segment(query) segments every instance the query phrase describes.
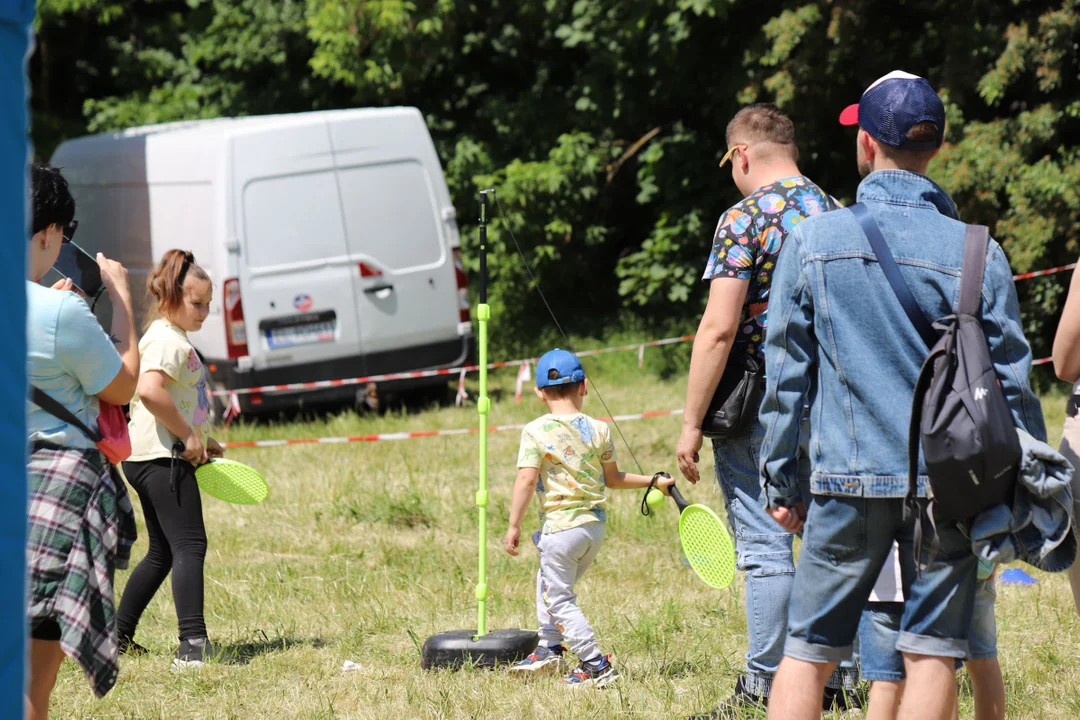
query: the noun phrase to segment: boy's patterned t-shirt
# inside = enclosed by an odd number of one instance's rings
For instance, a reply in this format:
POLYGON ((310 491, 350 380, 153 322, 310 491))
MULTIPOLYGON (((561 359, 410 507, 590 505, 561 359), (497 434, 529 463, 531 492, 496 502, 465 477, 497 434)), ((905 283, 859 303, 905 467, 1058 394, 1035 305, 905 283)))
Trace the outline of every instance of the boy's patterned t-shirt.
POLYGON ((615 462, 615 449, 610 430, 606 423, 579 413, 574 415, 547 414, 531 422, 523 429, 517 464, 519 468, 537 468, 539 472, 536 489, 544 533, 556 532, 596 522, 605 522, 606 487, 601 463, 615 462))
POLYGON ((838 208, 839 204, 806 177, 797 175, 760 188, 730 209, 721 218, 716 229, 711 253, 703 278, 706 282, 718 278, 730 278, 750 281, 734 352, 741 351, 764 363, 763 346, 766 327, 769 292, 777 257, 787 235, 796 225, 807 217, 838 208))

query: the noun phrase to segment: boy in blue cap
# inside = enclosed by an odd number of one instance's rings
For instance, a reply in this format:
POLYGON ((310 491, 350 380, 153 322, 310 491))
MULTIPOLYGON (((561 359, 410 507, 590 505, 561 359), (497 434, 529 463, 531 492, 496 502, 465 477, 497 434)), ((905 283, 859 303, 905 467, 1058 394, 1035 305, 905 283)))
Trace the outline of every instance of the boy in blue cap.
MULTIPOLYGON (((580 412, 587 392, 584 369, 575 354, 557 348, 545 354, 536 366, 536 394, 548 406, 548 413, 527 424, 522 433, 509 525, 503 544, 509 554, 516 557, 521 534, 520 523, 534 491, 539 501, 542 529, 532 536, 540 555, 536 597, 541 640, 533 653, 511 669, 516 672, 529 673, 562 669, 567 648, 580 660, 580 666, 563 681, 571 687, 604 686, 619 676, 608 657, 601 653, 590 625, 578 605, 575 586, 596 557, 604 538, 606 489, 646 489, 653 478, 619 471, 616 461, 614 444, 607 424, 580 412)), ((669 477, 659 477, 654 485, 667 495, 673 480, 669 477)))

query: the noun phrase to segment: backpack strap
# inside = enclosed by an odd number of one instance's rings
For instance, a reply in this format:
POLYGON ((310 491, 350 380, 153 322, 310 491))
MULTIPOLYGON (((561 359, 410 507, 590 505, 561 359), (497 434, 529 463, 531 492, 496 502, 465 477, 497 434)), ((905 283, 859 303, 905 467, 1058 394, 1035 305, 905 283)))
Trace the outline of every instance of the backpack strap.
POLYGON ((64 406, 36 386, 31 386, 30 400, 46 412, 58 419, 77 428, 95 444, 101 442, 102 438, 99 433, 93 431, 64 406))
POLYGON ((927 358, 920 371, 914 391, 910 418, 908 450, 909 480, 909 489, 908 500, 913 501, 917 498, 918 466, 921 446, 920 437, 920 428, 922 417, 922 401, 932 382, 934 375, 934 367, 937 360, 946 354, 944 349, 939 349, 927 358))
POLYGON ((914 518, 914 559, 917 575, 921 576, 923 568, 921 557, 923 542, 923 523, 924 515, 929 521, 934 532, 929 561, 932 562, 940 548, 933 511, 934 505, 930 500, 918 498, 918 465, 921 447, 921 438, 922 402, 933 381, 937 362, 948 355, 946 348, 936 348, 925 361, 920 371, 913 396, 908 444, 909 484, 908 494, 904 504, 906 516, 914 518))
POLYGON ((980 225, 967 225, 966 230, 963 263, 961 272, 960 299, 957 313, 963 315, 978 316, 981 303, 989 236, 988 227, 980 225))
POLYGON ((894 293, 908 317, 928 348, 932 348, 937 342, 939 334, 933 329, 933 325, 918 304, 905 281, 878 225, 863 203, 857 203, 848 208, 856 218, 869 241, 880 266, 894 293))
POLYGON ((921 573, 923 569, 933 563, 941 548, 939 535, 934 516, 934 504, 927 502, 925 506, 925 512, 916 516, 913 535, 914 555, 914 562, 916 569, 917 577, 921 577, 921 573), (924 536, 922 522, 924 514, 931 525, 932 533, 926 565, 922 564, 922 549, 924 541, 924 536))

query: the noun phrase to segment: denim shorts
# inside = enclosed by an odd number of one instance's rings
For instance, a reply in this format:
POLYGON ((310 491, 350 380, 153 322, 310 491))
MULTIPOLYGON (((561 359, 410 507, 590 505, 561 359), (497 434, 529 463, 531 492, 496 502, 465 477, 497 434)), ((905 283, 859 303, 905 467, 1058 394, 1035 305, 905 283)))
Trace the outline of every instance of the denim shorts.
POLYGON ((784 653, 788 656, 815 663, 838 662, 849 657, 868 598, 895 540, 898 544, 905 601, 894 648, 900 652, 962 659, 969 654, 968 634, 972 618, 978 565, 968 539, 953 522, 938 522, 936 530, 938 547, 931 563, 931 527, 926 522, 924 542, 920 555, 923 571, 917 576, 914 554, 914 520, 904 516, 903 499, 827 496, 816 495, 812 497, 804 530, 804 539, 789 610, 789 630, 784 653))
MULTIPOLYGON (((873 602, 868 604, 861 618, 859 628, 859 647, 862 678, 869 681, 902 681, 906 678, 902 654, 895 648, 904 607, 902 602, 873 602)), ((969 652, 964 660, 984 660, 997 657, 996 628, 994 609, 996 598, 995 577, 977 581, 974 606, 968 637, 969 652)))

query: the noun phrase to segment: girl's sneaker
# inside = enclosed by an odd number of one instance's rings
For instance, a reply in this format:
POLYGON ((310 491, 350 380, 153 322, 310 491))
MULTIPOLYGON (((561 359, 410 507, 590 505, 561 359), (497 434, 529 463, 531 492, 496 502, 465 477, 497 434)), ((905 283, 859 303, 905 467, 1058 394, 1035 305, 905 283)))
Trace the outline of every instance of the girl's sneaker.
POLYGON ((589 686, 600 688, 615 680, 619 675, 618 671, 614 668, 610 661, 610 654, 602 657, 598 663, 582 661, 578 668, 568 677, 563 679, 563 683, 571 687, 579 688, 589 686))
POLYGON ((199 667, 212 660, 217 659, 219 652, 207 637, 181 640, 179 649, 173 661, 173 668, 194 668, 199 667))
POLYGON ((119 647, 119 653, 132 656, 142 656, 149 653, 148 649, 135 642, 132 638, 122 636, 118 639, 119 647))
POLYGON ((566 649, 560 645, 549 648, 539 646, 526 658, 513 665, 510 670, 514 672, 537 673, 544 671, 562 671, 565 666, 564 654, 566 649))

